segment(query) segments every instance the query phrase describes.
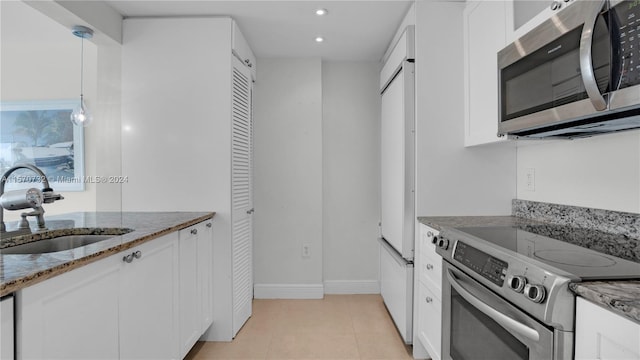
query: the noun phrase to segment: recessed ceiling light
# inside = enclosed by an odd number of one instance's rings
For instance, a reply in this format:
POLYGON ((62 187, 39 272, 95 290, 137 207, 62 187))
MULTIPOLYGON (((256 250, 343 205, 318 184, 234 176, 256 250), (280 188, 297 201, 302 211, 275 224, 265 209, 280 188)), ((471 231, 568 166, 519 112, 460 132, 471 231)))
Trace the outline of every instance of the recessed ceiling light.
POLYGON ((322 43, 324 40, 324 38, 320 36, 319 36, 315 38, 315 41, 318 43, 322 43))
POLYGON ((323 16, 329 13, 328 12, 326 9, 320 8, 315 11, 315 14, 319 16, 323 16))

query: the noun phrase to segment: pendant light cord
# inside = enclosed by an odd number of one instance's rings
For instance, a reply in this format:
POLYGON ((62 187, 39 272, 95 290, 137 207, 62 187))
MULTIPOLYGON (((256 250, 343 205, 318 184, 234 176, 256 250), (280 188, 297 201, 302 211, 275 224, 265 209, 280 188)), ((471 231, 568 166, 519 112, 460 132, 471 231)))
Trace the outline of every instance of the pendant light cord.
POLYGON ((83 48, 84 41, 84 37, 81 37, 81 80, 80 78, 81 86, 81 100, 82 102, 83 94, 83 82, 84 64, 84 46, 83 48))

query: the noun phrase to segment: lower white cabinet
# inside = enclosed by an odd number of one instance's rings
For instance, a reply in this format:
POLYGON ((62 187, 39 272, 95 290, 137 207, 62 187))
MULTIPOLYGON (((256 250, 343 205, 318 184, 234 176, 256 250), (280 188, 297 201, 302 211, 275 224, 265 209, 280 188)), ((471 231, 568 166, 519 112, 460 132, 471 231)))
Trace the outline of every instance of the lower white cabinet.
POLYGON ((198 280, 198 284, 200 316, 200 333, 204 333, 213 323, 213 223, 211 219, 201 224, 197 241, 197 257, 198 271, 197 276, 198 280))
POLYGON ((416 247, 416 272, 415 291, 417 295, 414 300, 415 307, 414 318, 415 330, 414 347, 417 342, 425 349, 431 359, 440 360, 441 352, 441 314, 442 306, 441 302, 442 276, 442 258, 435 251, 435 246, 432 240, 440 233, 436 230, 423 224, 420 224, 419 235, 419 240, 416 247))
POLYGON ((14 360, 14 301, 13 296, 8 296, 0 300, 0 360, 14 360))
POLYGON ((148 242, 120 254, 117 258, 122 265, 120 281, 119 304, 119 319, 120 359, 173 359, 177 357, 178 315, 177 309, 179 290, 179 264, 178 260, 179 252, 178 234, 175 232, 148 242), (124 257, 134 255, 131 263, 127 263, 124 257))
POLYGON ((197 254, 197 250, 198 226, 194 226, 179 231, 180 247, 180 276, 179 285, 180 289, 179 310, 179 329, 180 348, 179 350, 180 358, 184 357, 195 343, 201 334, 200 330, 198 284, 197 271, 198 273, 197 254))
POLYGON ((130 249, 73 270, 19 291, 16 298, 17 316, 17 359, 175 359, 183 357, 211 323, 212 233, 208 226, 210 220, 182 231, 168 234, 130 249), (197 229, 197 237, 182 237, 189 235, 192 229, 197 229), (207 288, 203 290, 203 284, 207 281, 207 288))
POLYGON ((634 322, 588 301, 578 296, 576 300, 576 329, 575 360, 593 359, 612 360, 640 360, 640 324, 634 322))
POLYGON ((417 307, 419 308, 418 313, 418 326, 417 333, 418 339, 433 360, 439 360, 441 353, 441 310, 442 308, 440 296, 437 296, 422 283, 419 286, 419 294, 417 307))
POLYGON ((179 314, 180 342, 179 357, 184 358, 189 351, 204 332, 211 325, 212 317, 212 221, 207 221, 179 231, 180 251, 180 285, 179 314))

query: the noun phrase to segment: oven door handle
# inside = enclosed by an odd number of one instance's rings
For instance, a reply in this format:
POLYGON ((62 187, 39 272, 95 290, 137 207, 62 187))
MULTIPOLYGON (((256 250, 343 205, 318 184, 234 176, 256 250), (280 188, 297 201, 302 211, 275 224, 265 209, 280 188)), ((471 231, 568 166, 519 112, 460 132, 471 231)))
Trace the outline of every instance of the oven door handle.
POLYGON ((477 298, 464 288, 464 285, 458 282, 458 278, 454 275, 451 269, 447 269, 447 276, 450 283, 453 288, 467 301, 479 310, 505 328, 514 332, 534 342, 539 341, 539 333, 534 329, 511 318, 501 313, 477 298))
POLYGON ((592 48, 595 26, 599 15, 605 4, 606 0, 601 0, 593 3, 596 4, 586 20, 581 34, 579 54, 580 58, 580 71, 587 94, 590 99, 592 104, 596 110, 601 111, 607 109, 607 102, 600 92, 594 72, 592 54, 592 48))

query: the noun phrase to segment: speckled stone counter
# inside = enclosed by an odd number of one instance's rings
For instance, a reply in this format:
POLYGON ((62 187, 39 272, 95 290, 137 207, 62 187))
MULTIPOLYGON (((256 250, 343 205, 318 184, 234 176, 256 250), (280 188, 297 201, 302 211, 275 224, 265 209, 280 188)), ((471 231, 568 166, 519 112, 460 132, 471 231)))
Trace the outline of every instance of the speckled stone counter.
POLYGON ((0 238, 0 297, 87 264, 133 247, 172 232, 177 231, 214 217, 214 212, 84 212, 45 217, 47 227, 63 235, 79 233, 90 231, 99 233, 103 230, 124 228, 133 230, 125 234, 120 235, 85 246, 69 250, 51 253, 18 255, 10 254, 3 254, 2 248, 31 241, 39 241, 38 236, 31 236, 15 238, 0 238))
POLYGON ((571 290, 594 303, 604 307, 622 316, 640 323, 640 281, 620 281, 616 282, 613 281, 609 282, 592 282, 576 283, 570 284, 571 290))
POLYGON ((544 224, 538 221, 511 216, 438 216, 436 217, 419 217, 417 218, 419 222, 439 231, 440 231, 445 227, 456 227, 505 226, 532 225, 544 224))

